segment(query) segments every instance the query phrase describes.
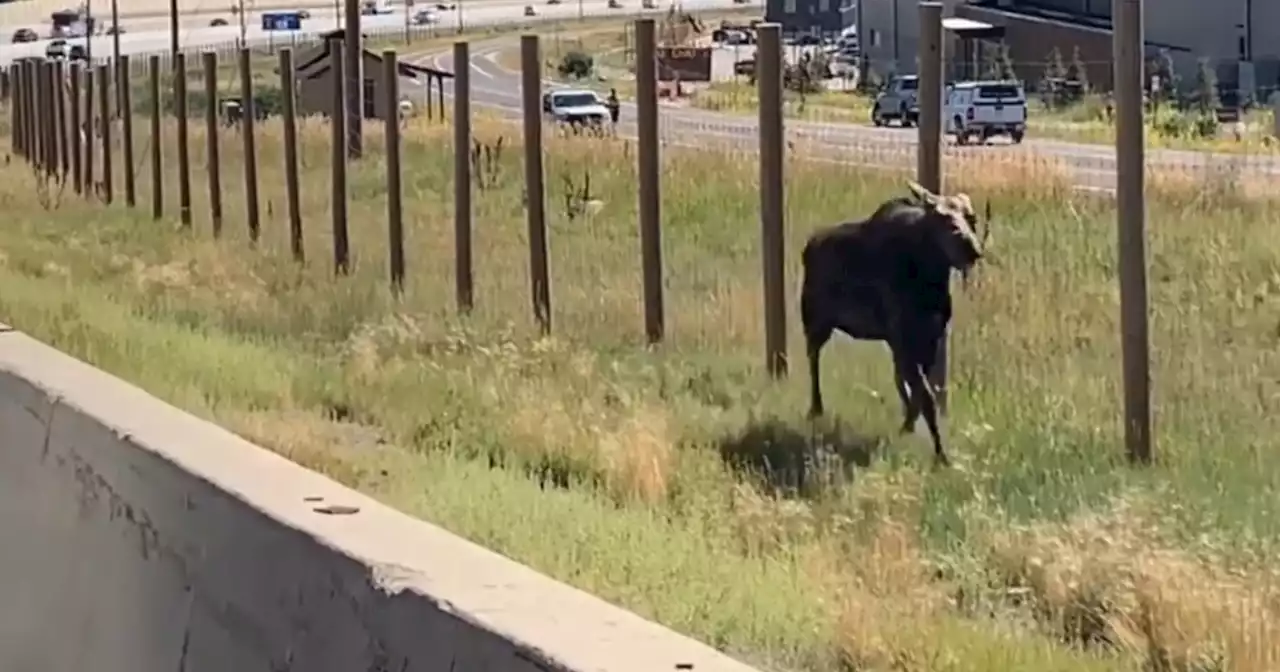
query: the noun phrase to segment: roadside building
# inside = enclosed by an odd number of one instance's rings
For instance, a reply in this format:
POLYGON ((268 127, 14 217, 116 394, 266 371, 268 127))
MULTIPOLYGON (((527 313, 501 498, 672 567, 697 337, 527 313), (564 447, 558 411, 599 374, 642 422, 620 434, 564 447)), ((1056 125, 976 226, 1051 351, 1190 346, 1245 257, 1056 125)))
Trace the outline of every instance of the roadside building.
POLYGON ((779 23, 784 34, 789 35, 807 34, 820 35, 835 35, 854 25, 856 18, 856 3, 863 0, 766 0, 765 21, 779 23))
MULTIPOLYGON (((297 84, 297 110, 300 115, 318 114, 328 115, 332 107, 336 80, 330 54, 336 41, 343 39, 343 30, 335 30, 323 35, 323 41, 318 45, 300 54, 295 69, 295 80, 297 84)), ((389 110, 385 109, 384 93, 386 85, 383 75, 382 56, 363 48, 362 61, 363 89, 362 93, 363 115, 365 119, 385 119, 389 113, 393 116, 399 114, 399 109, 389 110)), ((424 82, 427 86, 427 94, 430 98, 434 86, 438 84, 443 98, 443 80, 454 77, 452 73, 404 62, 397 62, 398 76, 424 82)))
MULTIPOLYGON (((1280 3, 1254 0, 1146 0, 1144 17, 1146 50, 1150 60, 1167 53, 1184 84, 1193 81, 1201 59, 1207 59, 1225 90, 1240 89, 1263 97, 1275 89, 1280 78, 1280 3)), ((1111 0, 944 0, 944 16, 968 20, 967 28, 971 35, 988 25, 987 37, 962 40, 959 29, 946 47, 949 60, 963 57, 965 48, 981 54, 985 43, 1006 44, 1020 78, 1032 83, 1039 80, 1050 52, 1056 47, 1066 60, 1078 48, 1091 83, 1102 90, 1111 88, 1111 0)), ((864 0, 859 35, 869 67, 880 72, 915 73, 919 34, 917 0, 864 0)))

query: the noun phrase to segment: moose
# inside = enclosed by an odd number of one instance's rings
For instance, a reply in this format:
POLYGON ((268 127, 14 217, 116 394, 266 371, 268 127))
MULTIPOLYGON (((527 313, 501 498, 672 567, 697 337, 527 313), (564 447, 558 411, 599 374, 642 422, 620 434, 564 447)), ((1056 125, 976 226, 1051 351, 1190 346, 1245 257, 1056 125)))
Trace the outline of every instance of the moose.
POLYGON ((802 249, 803 276, 800 305, 807 350, 811 388, 810 418, 824 415, 819 369, 820 352, 836 329, 855 339, 887 342, 893 356, 896 386, 905 413, 901 433, 912 431, 922 412, 932 439, 937 463, 950 464, 938 430, 935 391, 929 381, 952 314, 950 279, 952 268, 966 275, 983 256, 991 224, 980 240, 976 232, 979 223, 967 194, 937 195, 912 180, 907 185, 915 198, 900 197, 883 203, 867 220, 842 223, 815 231, 802 249))

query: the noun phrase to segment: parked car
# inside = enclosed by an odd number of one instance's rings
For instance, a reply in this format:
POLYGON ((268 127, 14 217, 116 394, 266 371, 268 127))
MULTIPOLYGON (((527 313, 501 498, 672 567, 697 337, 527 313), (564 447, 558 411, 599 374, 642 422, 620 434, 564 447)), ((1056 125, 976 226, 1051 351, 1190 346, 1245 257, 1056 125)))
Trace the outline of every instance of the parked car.
POLYGON ((212 27, 218 27, 227 26, 228 22, 224 19, 216 18, 211 21, 209 25, 212 27))
POLYGON ((310 19, 312 16, 309 10, 305 9, 301 9, 296 11, 300 19, 305 20, 310 19))
POLYGON ((524 16, 528 17, 532 17, 537 15, 535 8, 531 5, 526 5, 524 8, 524 16))
POLYGON ((68 54, 68 58, 73 61, 86 61, 88 57, 87 55, 87 51, 84 45, 78 44, 74 44, 69 47, 68 54))
POLYGON ((620 0, 608 0, 608 8, 613 9, 620 9, 622 6, 620 0))
POLYGON ((543 95, 543 111, 559 123, 590 125, 596 126, 603 125, 609 117, 609 111, 604 101, 593 91, 585 89, 563 89, 548 92, 543 95))
POLYGON ((918 118, 918 77, 914 75, 895 76, 877 96, 873 105, 872 120, 876 126, 885 126, 890 120, 897 120, 904 127, 909 127, 915 124, 918 118))
POLYGON ((13 43, 22 43, 38 41, 39 37, 35 31, 29 28, 20 28, 13 33, 12 40, 13 43))
POLYGON ((105 31, 105 35, 112 35, 123 34, 126 32, 124 28, 120 26, 113 25, 107 27, 105 31))
POLYGON ((955 135, 957 144, 966 144, 977 139, 984 144, 992 137, 1006 135, 1015 143, 1020 143, 1025 135, 1027 120, 1027 101, 1022 85, 1015 81, 975 81, 957 83, 950 87, 945 101, 944 112, 945 129, 948 134, 955 135))
POLYGON ((745 59, 737 61, 734 65, 734 71, 735 75, 749 77, 754 76, 755 70, 755 60, 753 59, 745 59))
POLYGON ((440 11, 450 11, 456 9, 456 4, 436 3, 435 8, 440 11))
POLYGON ((420 10, 413 15, 413 22, 417 25, 430 25, 438 23, 440 19, 440 17, 437 11, 433 9, 428 8, 420 10))
POLYGON ((67 45, 65 40, 61 39, 54 39, 48 43, 45 54, 48 59, 59 59, 64 58, 67 54, 67 45))

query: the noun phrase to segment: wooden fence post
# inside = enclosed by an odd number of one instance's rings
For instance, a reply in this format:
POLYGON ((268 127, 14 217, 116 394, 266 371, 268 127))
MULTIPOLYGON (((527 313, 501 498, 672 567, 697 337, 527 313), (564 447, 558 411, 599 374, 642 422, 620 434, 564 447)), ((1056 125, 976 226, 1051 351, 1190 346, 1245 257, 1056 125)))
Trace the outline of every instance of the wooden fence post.
POLYGON ((397 54, 394 50, 385 50, 382 54, 384 98, 388 202, 389 267, 392 292, 401 295, 404 289, 405 265, 404 238, 402 210, 401 159, 400 147, 399 76, 397 54))
POLYGON ((70 165, 69 148, 69 135, 67 131, 68 100, 65 83, 67 70, 63 61, 59 60, 54 63, 54 93, 55 99, 54 122, 58 151, 58 163, 60 179, 65 184, 68 174, 70 165))
POLYGON ((44 164, 45 180, 51 180, 56 176, 58 161, 58 148, 56 132, 56 114, 55 110, 56 88, 54 61, 43 64, 41 79, 44 91, 41 118, 45 154, 43 158, 44 164))
POLYGON ((189 143, 187 72, 186 54, 181 51, 174 54, 173 88, 175 103, 174 107, 177 125, 178 175, 180 221, 183 228, 190 228, 192 224, 189 143))
MULTIPOLYGON (((918 5, 920 32, 918 59, 920 64, 918 141, 917 146, 917 182, 934 193, 942 193, 942 167, 941 163, 943 63, 942 42, 942 4, 938 2, 922 2, 918 5)), ((934 366, 927 374, 936 396, 936 405, 939 413, 944 414, 948 411, 949 328, 938 343, 934 366)))
POLYGON ((221 237, 223 226, 223 209, 221 189, 219 126, 220 102, 218 98, 218 77, 217 52, 207 51, 202 54, 203 75, 206 101, 205 119, 206 131, 206 147, 207 169, 212 234, 215 239, 221 237))
POLYGON ((111 97, 111 77, 109 68, 106 64, 97 66, 98 94, 98 112, 101 137, 102 169, 102 199, 104 203, 110 205, 113 201, 113 162, 111 140, 111 130, 112 126, 110 101, 111 97))
POLYGON ((83 142, 82 98, 81 84, 82 80, 82 65, 78 62, 72 62, 70 68, 70 91, 68 105, 71 170, 73 188, 77 194, 83 193, 84 187, 83 179, 84 175, 82 140, 83 142))
POLYGON ((542 88, 542 76, 538 35, 526 34, 521 36, 523 113, 525 143, 525 168, 528 232, 530 252, 531 293, 534 314, 543 335, 551 333, 552 323, 544 189, 541 92, 542 88))
POLYGON ((649 17, 635 20, 636 48, 636 101, 638 134, 637 145, 638 192, 639 202, 638 207, 641 243, 642 275, 645 333, 650 345, 663 341, 665 328, 662 271, 660 208, 660 167, 658 121, 655 20, 649 17))
POLYGON ((260 237, 260 214, 257 171, 257 158, 254 132, 256 109, 253 99, 252 75, 250 61, 250 50, 242 47, 239 53, 239 67, 242 117, 242 131, 246 204, 246 215, 251 244, 256 244, 260 237))
POLYGON ((93 86, 95 71, 93 66, 87 64, 84 70, 85 108, 85 115, 83 131, 85 135, 84 148, 84 194, 86 198, 94 198, 98 193, 98 184, 95 176, 96 170, 95 153, 97 122, 95 112, 96 101, 93 86))
POLYGON ((469 44, 465 40, 454 43, 453 54, 455 67, 454 90, 454 127, 455 179, 454 192, 455 199, 454 218, 455 240, 455 285, 457 306, 460 313, 469 314, 474 306, 472 234, 472 176, 471 153, 472 133, 471 126, 469 44))
POLYGON ((36 168, 41 178, 46 178, 49 166, 49 128, 47 111, 48 107, 49 73, 50 64, 46 61, 41 61, 36 63, 36 82, 37 86, 36 103, 37 108, 36 127, 38 151, 36 155, 36 168))
POLYGON ((765 23, 758 26, 758 44, 757 51, 760 151, 760 183, 766 360, 766 369, 773 378, 786 377, 788 368, 786 341, 784 199, 784 139, 782 85, 782 55, 779 23, 765 23))
POLYGON ((163 218, 163 162, 160 105, 160 76, 161 66, 159 54, 149 55, 148 66, 150 102, 151 167, 152 211, 153 218, 157 220, 163 218))
POLYGON ((1118 238, 1124 403, 1124 433, 1128 457, 1134 464, 1149 464, 1154 458, 1151 419, 1148 301, 1145 250, 1145 206, 1143 193, 1145 184, 1143 100, 1143 0, 1116 0, 1113 36, 1114 76, 1116 95, 1116 154, 1118 238))
POLYGON ((24 137, 22 131, 24 123, 25 101, 24 82, 22 74, 22 67, 19 63, 9 64, 10 75, 13 91, 10 108, 12 117, 10 127, 12 146, 19 157, 25 157, 24 137))
POLYGON ((305 249, 300 204, 297 146, 296 107, 296 79, 292 49, 286 48, 279 52, 279 68, 283 98, 283 131, 285 170, 291 251, 294 259, 300 264, 305 263, 305 249))
POLYGON ((333 254, 335 275, 343 276, 349 273, 349 247, 347 213, 347 173, 348 149, 346 84, 343 40, 333 40, 330 44, 330 65, 333 75, 334 88, 331 110, 332 151, 331 170, 333 254))
POLYGON ((122 125, 122 158, 125 196, 126 204, 130 207, 136 206, 136 182, 134 168, 134 146, 132 101, 130 80, 131 76, 130 58, 128 54, 121 54, 119 63, 116 69, 118 102, 122 125))

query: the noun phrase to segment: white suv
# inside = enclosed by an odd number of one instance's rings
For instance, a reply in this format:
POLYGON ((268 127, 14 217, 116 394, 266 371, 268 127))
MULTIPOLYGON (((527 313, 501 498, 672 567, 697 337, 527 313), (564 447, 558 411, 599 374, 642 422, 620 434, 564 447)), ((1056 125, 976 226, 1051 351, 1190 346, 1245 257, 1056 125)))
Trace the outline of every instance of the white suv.
POLYGON ((979 140, 985 144, 992 136, 1007 135, 1015 144, 1021 142, 1025 134, 1027 121, 1027 102, 1023 86, 1017 81, 973 81, 956 83, 948 89, 944 111, 946 132, 956 136, 956 144, 967 144, 972 140, 979 140))

